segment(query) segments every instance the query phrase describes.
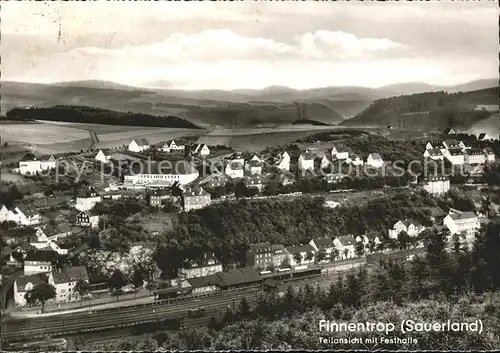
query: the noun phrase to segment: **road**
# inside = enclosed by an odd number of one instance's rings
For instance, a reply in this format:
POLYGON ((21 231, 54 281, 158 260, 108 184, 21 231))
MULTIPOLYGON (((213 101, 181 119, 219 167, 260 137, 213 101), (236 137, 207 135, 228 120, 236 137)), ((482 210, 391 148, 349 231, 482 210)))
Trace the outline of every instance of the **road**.
MULTIPOLYGON (((186 316, 189 310, 200 306, 204 306, 208 317, 196 319, 188 319, 187 324, 199 325, 206 322, 210 316, 223 310, 229 306, 237 307, 242 298, 246 298, 250 304, 254 302, 258 292, 262 291, 260 287, 257 287, 219 293, 215 295, 198 298, 192 298, 168 304, 159 304, 120 308, 95 313, 81 312, 47 317, 18 319, 8 318, 3 320, 1 336, 3 340, 12 340, 26 338, 32 339, 38 337, 44 337, 45 335, 64 336, 79 334, 94 331, 120 329, 141 323, 150 322, 162 319, 186 316)), ((290 283, 294 286, 302 286, 308 283, 315 286, 318 282, 321 288, 326 288, 338 278, 340 271, 332 272, 327 276, 299 279, 290 283)), ((343 270, 349 270, 349 266, 343 270)))

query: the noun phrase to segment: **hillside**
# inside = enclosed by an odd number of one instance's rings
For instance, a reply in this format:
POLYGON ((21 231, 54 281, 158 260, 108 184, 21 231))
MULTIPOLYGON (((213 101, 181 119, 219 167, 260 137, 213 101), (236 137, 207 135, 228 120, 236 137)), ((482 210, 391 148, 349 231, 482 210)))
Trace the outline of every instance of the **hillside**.
POLYGON ((449 93, 441 91, 394 97, 377 100, 362 112, 353 118, 342 122, 341 125, 354 126, 385 126, 390 125, 401 128, 424 131, 441 131, 449 127, 460 129, 468 129, 476 123, 489 117, 491 113, 484 111, 475 111, 474 108, 479 104, 487 104, 491 105, 498 104, 499 91, 497 87, 469 92, 449 93))
POLYGON ((173 116, 163 117, 137 113, 126 113, 97 108, 81 106, 54 106, 47 108, 15 108, 7 112, 6 117, 10 120, 19 120, 24 121, 37 120, 56 121, 82 123, 101 124, 104 122, 108 125, 148 126, 153 127, 159 127, 201 129, 200 127, 186 120, 173 116))

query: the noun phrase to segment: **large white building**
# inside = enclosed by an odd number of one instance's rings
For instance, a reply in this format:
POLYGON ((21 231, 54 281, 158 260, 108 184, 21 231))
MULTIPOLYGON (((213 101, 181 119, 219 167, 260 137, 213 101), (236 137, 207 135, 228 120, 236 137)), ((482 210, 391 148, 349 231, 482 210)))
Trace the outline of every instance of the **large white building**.
POLYGON ((142 152, 148 150, 150 147, 150 145, 148 141, 144 138, 137 138, 133 140, 132 140, 129 145, 128 148, 129 151, 134 152, 142 152))
POLYGON ((39 273, 46 273, 52 271, 52 262, 55 258, 57 256, 57 252, 51 249, 43 250, 39 250, 35 249, 35 250, 28 251, 24 260, 24 275, 29 275, 39 273))
POLYGON ((315 249, 310 243, 305 245, 287 247, 286 250, 288 259, 288 263, 294 268, 301 266, 315 264, 315 249), (300 261, 298 261, 298 255, 296 254, 300 254, 300 261))
POLYGON ((210 205, 211 203, 211 195, 201 187, 196 187, 186 190, 183 194, 183 203, 184 211, 189 212, 187 211, 193 210, 200 209, 210 205))
POLYGON ((486 156, 485 151, 479 148, 470 148, 466 153, 464 157, 465 157, 465 161, 466 163, 471 165, 476 164, 485 164, 486 162, 486 156))
POLYGON ((14 206, 9 208, 4 205, 0 205, 0 222, 14 222, 20 226, 31 226, 39 224, 42 220, 39 212, 33 209, 26 208, 22 206, 14 206))
POLYGON ((235 179, 244 177, 244 165, 238 161, 230 160, 228 160, 225 169, 225 174, 227 175, 231 178, 235 179))
POLYGON ((298 166, 299 170, 303 171, 308 170, 314 170, 314 156, 311 152, 307 151, 304 152, 306 153, 301 154, 298 159, 298 166))
POLYGON ((290 155, 285 151, 281 153, 280 153, 277 160, 276 165, 278 169, 283 170, 289 171, 290 169, 290 155))
POLYGON ((444 158, 443 154, 439 148, 428 148, 430 149, 426 149, 423 155, 425 156, 423 157, 429 158, 433 160, 440 160, 440 161, 444 160, 444 158))
POLYGON ((27 153, 20 161, 18 170, 20 174, 27 175, 34 175, 38 173, 52 169, 56 168, 56 159, 51 155, 44 155, 39 158, 31 153, 27 153))
POLYGON ((331 151, 332 158, 333 157, 334 157, 339 160, 347 160, 349 157, 349 151, 341 147, 338 147, 338 148, 334 146, 331 151))
POLYGON ((355 246, 356 246, 356 242, 355 238, 351 235, 344 235, 335 238, 334 241, 335 248, 336 248, 338 252, 338 256, 337 258, 342 260, 345 259, 356 257, 355 246))
POLYGON ((423 188, 429 193, 433 195, 439 195, 448 192, 450 188, 450 179, 446 177, 443 177, 433 176, 424 180, 423 188))
POLYGON ((86 211, 90 210, 98 203, 102 201, 102 196, 97 193, 94 188, 85 188, 83 191, 82 189, 78 195, 77 195, 75 204, 75 208, 80 211, 86 211))
POLYGON ((464 150, 463 150, 459 148, 455 148, 451 149, 443 149, 441 150, 444 156, 449 160, 452 165, 461 165, 465 164, 465 157, 464 150))
POLYGON ((109 156, 106 156, 102 150, 101 151, 100 149, 94 158, 95 160, 105 164, 109 162, 109 156))
POLYGON ((190 183, 199 177, 199 172, 195 169, 194 165, 186 161, 182 160, 183 161, 167 161, 157 162, 139 161, 132 164, 128 175, 125 175, 124 180, 124 186, 126 187, 152 185, 164 185, 169 186, 177 182, 181 185, 185 185, 190 183))
POLYGON ((463 212, 458 210, 450 209, 449 214, 444 218, 443 222, 445 226, 449 229, 452 235, 457 234, 465 234, 468 239, 472 241, 476 233, 480 229, 480 224, 477 215, 473 212, 463 212))
MULTIPOLYGON (((26 294, 30 291, 37 285, 45 283, 48 283, 48 278, 47 274, 43 273, 36 273, 34 274, 21 276, 15 281, 14 286, 14 302, 17 307, 22 307, 26 306, 27 302, 26 297, 25 299, 26 294)), ((52 298, 49 302, 48 300, 47 303, 50 303, 54 301, 52 298)))
POLYGON ((371 166, 375 168, 380 168, 383 166, 384 162, 382 158, 379 153, 370 153, 367 159, 366 165, 371 166))
POLYGON ((80 266, 76 267, 67 267, 62 269, 58 271, 51 271, 48 277, 48 283, 52 285, 56 288, 56 294, 55 303, 65 303, 77 300, 80 300, 80 296, 79 292, 75 290, 76 285, 81 279, 89 284, 89 279, 88 275, 87 270, 84 266, 80 266))

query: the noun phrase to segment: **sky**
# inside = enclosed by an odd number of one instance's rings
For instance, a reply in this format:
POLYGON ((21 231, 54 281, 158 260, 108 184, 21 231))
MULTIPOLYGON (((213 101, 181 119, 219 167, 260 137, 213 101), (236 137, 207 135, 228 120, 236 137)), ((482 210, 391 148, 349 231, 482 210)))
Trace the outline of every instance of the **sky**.
POLYGON ((455 85, 478 79, 498 77, 498 6, 495 1, 472 2, 222 2, 4 2, 1 9, 1 64, 2 80, 42 83, 84 80, 102 80, 140 87, 186 89, 258 89, 270 86, 286 86, 298 89, 332 86, 354 86, 377 87, 393 83, 423 82, 435 85, 455 85))

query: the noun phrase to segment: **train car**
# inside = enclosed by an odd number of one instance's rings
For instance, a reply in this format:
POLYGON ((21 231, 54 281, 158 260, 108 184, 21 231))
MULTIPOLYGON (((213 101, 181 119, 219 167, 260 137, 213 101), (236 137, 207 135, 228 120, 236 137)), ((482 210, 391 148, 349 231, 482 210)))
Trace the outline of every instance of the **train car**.
POLYGON ((154 295, 154 300, 156 301, 172 299, 185 296, 191 294, 192 289, 190 288, 183 288, 171 287, 173 288, 168 288, 155 291, 153 295, 154 295))
POLYGON ((289 268, 282 268, 278 269, 278 273, 287 273, 291 272, 291 268, 287 267, 289 268))
POLYGON ((292 278, 308 277, 312 276, 321 275, 321 269, 323 269, 319 266, 315 265, 314 266, 308 267, 297 267, 293 273, 292 278))
POLYGON ((262 276, 263 275, 267 275, 272 274, 272 271, 267 270, 265 271, 261 271, 258 273, 262 276))
POLYGON ((54 338, 56 339, 22 342, 11 343, 5 344, 2 348, 6 351, 62 351, 67 349, 67 343, 66 339, 62 338, 54 338))

